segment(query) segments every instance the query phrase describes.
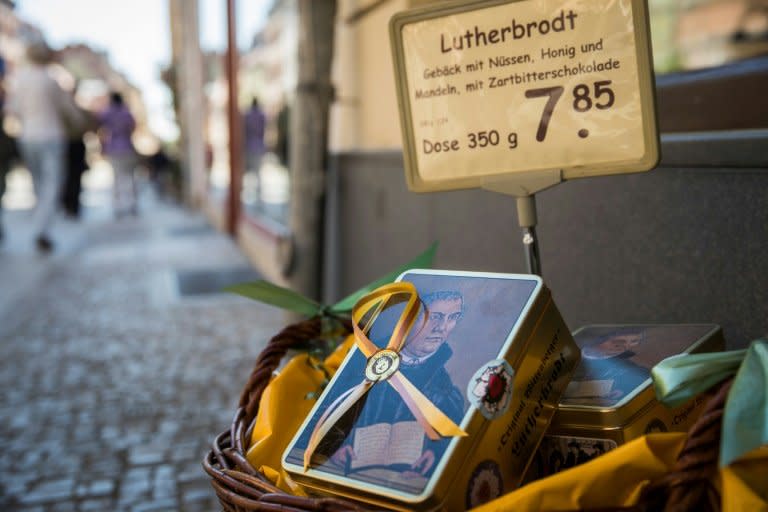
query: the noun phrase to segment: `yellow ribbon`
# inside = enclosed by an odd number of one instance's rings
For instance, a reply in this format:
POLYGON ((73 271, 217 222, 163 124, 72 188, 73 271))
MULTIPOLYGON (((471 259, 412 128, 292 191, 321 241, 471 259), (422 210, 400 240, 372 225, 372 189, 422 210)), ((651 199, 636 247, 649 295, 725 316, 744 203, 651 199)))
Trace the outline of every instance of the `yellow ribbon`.
MULTIPOLYGON (((360 299, 352 310, 352 322, 356 346, 369 361, 369 366, 372 357, 386 351, 399 353, 418 316, 421 302, 413 284, 406 282, 387 284, 377 289, 360 299), (385 349, 380 350, 368 337, 367 333, 381 311, 402 302, 407 303, 395 326, 385 349), (361 329, 360 324, 364 318, 365 322, 361 329)), ((308 469, 313 454, 322 440, 344 414, 378 382, 385 380, 395 389, 430 439, 437 440, 442 436, 447 437, 464 436, 468 435, 447 416, 443 413, 397 369, 385 378, 378 380, 372 380, 366 376, 361 383, 346 391, 333 402, 320 417, 310 437, 304 456, 304 472, 308 469)), ((429 314, 425 305, 422 329, 426 324, 429 314)))

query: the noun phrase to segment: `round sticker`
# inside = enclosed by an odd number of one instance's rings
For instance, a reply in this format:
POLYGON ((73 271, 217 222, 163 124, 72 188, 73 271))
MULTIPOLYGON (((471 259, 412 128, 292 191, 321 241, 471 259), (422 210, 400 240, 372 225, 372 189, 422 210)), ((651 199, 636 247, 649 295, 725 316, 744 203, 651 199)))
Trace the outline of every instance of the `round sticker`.
POLYGON ((501 496, 503 489, 502 475, 498 464, 492 460, 487 460, 480 463, 473 471, 468 483, 466 495, 466 508, 469 509, 476 507, 501 496))
POLYGON ((470 380, 467 391, 467 395, 471 404, 477 408, 486 419, 494 419, 504 414, 509 407, 511 399, 514 371, 505 360, 497 359, 487 363, 477 370, 470 380))
POLYGON ((377 352, 369 358, 365 371, 366 378, 371 381, 385 380, 395 373, 399 367, 400 359, 397 353, 388 349, 384 349, 377 352))
POLYGON ((667 432, 668 428, 663 421, 657 418, 652 419, 646 426, 644 433, 645 434, 661 432, 667 432))

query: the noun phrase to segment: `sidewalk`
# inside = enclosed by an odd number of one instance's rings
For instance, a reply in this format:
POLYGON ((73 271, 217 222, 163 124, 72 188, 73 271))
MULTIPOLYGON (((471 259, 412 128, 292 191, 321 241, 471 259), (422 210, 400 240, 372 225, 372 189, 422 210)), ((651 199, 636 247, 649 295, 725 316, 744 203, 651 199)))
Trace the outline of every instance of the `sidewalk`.
POLYGON ((268 307, 233 295, 214 293, 224 284, 257 278, 231 239, 211 229, 200 214, 150 199, 142 203, 141 217, 114 221, 105 206, 88 209, 80 222, 58 221, 52 232, 57 250, 47 257, 34 252, 27 211, 5 211, 6 240, 0 247, 0 356, 3 362, 0 371, 0 439, 0 510, 31 512, 98 511, 158 512, 220 510, 201 461, 213 437, 229 426, 240 391, 264 342, 281 327, 283 315, 268 307))

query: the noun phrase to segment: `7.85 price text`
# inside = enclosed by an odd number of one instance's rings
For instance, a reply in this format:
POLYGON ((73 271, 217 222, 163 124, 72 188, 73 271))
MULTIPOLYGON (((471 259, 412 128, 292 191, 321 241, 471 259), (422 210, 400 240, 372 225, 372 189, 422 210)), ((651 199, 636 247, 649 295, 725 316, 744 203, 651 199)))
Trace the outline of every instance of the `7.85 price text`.
MULTIPOLYGON (((588 112, 593 109, 604 110, 612 108, 616 100, 616 96, 611 86, 612 82, 607 80, 593 82, 592 86, 585 84, 577 84, 572 90, 572 96, 571 105, 574 112, 581 114, 588 112)), ((547 100, 544 106, 535 135, 536 142, 544 142, 557 104, 565 89, 561 86, 541 88, 525 90, 524 94, 526 99, 535 99, 542 98, 547 100)), ((507 149, 516 149, 518 145, 518 133, 513 131, 503 134, 495 129, 466 133, 466 148, 471 149, 479 149, 499 146, 503 139, 507 149)), ((454 152, 461 150, 461 145, 458 139, 450 139, 438 140, 422 139, 422 152, 426 154, 454 152)), ((579 137, 584 138, 588 136, 588 130, 579 130, 579 137)))

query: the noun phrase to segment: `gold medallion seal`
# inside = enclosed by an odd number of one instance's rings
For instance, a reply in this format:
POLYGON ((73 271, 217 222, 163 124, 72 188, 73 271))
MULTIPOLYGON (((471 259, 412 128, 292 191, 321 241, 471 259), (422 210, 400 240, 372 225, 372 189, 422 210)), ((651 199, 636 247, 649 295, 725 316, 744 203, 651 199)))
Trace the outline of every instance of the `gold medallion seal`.
POLYGON ((387 349, 383 349, 372 355, 368 360, 365 372, 366 379, 375 382, 381 380, 385 380, 395 373, 399 367, 400 361, 399 355, 395 351, 387 349))

